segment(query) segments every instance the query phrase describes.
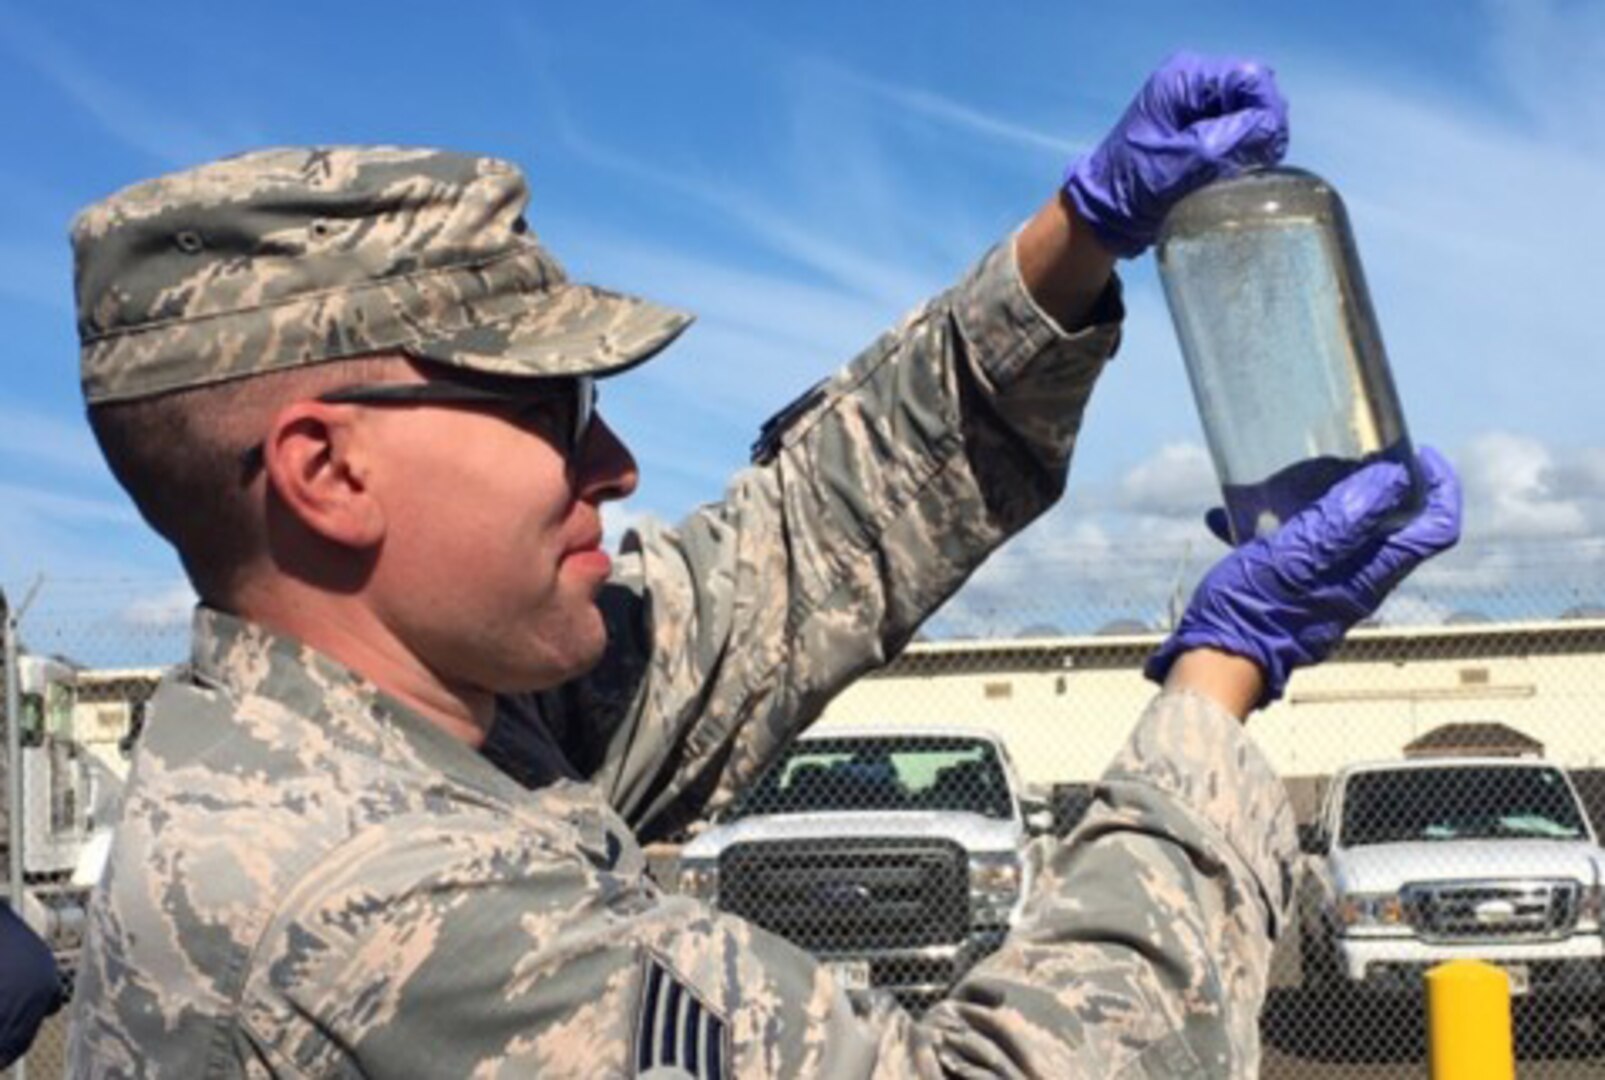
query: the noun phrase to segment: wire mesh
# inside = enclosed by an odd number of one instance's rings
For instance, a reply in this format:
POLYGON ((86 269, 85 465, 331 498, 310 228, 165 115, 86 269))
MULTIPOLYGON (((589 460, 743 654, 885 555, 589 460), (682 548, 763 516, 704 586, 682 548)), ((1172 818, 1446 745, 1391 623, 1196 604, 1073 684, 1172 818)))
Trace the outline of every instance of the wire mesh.
MULTIPOLYGON (((1283 777, 1298 813, 1302 841, 1293 923, 1277 947, 1262 1021, 1264 1077, 1415 1077, 1426 1059, 1421 972, 1439 960, 1472 955, 1500 963, 1511 978, 1519 1074, 1525 1078, 1605 1076, 1605 955, 1597 826, 1605 822, 1605 679, 1605 545, 1583 542, 1467 550, 1419 575, 1325 665, 1297 675, 1285 700, 1251 719, 1250 730, 1283 777)), ((1114 562, 1066 553, 988 568, 933 619, 902 658, 847 690, 762 781, 678 842, 648 851, 658 880, 754 920, 812 950, 855 992, 887 991, 919 1011, 1000 943, 1031 885, 1018 851, 1033 835, 1070 833, 1091 799, 1092 786, 1152 693, 1139 668, 1205 567, 1190 550, 1133 544, 1114 562)), ((113 820, 148 697, 160 670, 185 658, 191 597, 182 584, 150 581, 50 581, 21 625, 25 654, 72 671, 70 700, 36 689, 21 708, 28 882, 68 974, 75 967, 96 831, 113 820)), ((30 1078, 62 1075, 66 1025, 61 1015, 48 1023, 27 1060, 30 1078)))

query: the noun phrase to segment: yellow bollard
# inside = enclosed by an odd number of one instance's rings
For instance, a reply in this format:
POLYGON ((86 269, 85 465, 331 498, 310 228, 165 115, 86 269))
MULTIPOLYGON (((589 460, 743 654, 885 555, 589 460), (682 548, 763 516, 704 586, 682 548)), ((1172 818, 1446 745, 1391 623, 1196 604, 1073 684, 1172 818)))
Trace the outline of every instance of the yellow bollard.
POLYGON ((1426 973, 1430 1073, 1432 1080, 1514 1080, 1515 1075, 1511 1023, 1509 975, 1492 964, 1473 960, 1459 960, 1438 965, 1426 973))

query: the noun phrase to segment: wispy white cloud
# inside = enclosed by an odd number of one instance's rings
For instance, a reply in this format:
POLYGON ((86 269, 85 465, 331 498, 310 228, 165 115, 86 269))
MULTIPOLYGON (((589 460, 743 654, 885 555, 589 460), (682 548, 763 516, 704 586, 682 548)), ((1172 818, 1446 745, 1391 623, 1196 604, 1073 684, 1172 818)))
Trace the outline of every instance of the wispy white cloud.
POLYGON ((1114 622, 1164 625, 1178 596, 1185 596, 1205 559, 1212 558, 1217 542, 1204 535, 1201 524, 1182 528, 1176 520, 1148 517, 1135 522, 1067 504, 1050 512, 990 558, 934 621, 931 633, 938 637, 1014 636, 1029 625, 1053 625, 1068 633, 1090 633, 1114 622))
POLYGON ((216 157, 239 146, 241 141, 207 131, 180 117, 180 111, 152 101, 130 87, 111 82, 88 61, 35 20, 8 4, 0 9, 0 43, 15 61, 33 68, 92 119, 106 133, 128 147, 171 166, 216 157))
POLYGON ((1569 491, 1559 487, 1555 452, 1536 439, 1503 432, 1491 432, 1477 438, 1457 456, 1468 502, 1468 527, 1476 535, 1489 538, 1547 539, 1584 536, 1592 531, 1584 505, 1575 489, 1594 479, 1586 464, 1577 473, 1569 491))
POLYGON ((740 225, 754 242, 792 259, 832 284, 884 305, 903 305, 929 291, 929 280, 896 259, 878 258, 850 242, 843 242, 821 232, 814 221, 783 209, 782 204, 747 187, 670 171, 658 165, 649 165, 584 134, 570 122, 562 128, 567 151, 591 165, 622 174, 708 209, 716 210, 727 220, 740 225))
POLYGON ((0 505, 4 505, 9 511, 60 520, 125 524, 138 522, 138 515, 127 503, 74 495, 61 492, 0 481, 0 505))
POLYGON ((1595 535, 1605 534, 1605 447, 1587 447, 1566 452, 1558 456, 1549 479, 1550 488, 1560 497, 1575 502, 1588 521, 1590 530, 1595 535))
POLYGON ((198 598, 188 582, 174 582, 138 596, 122 607, 119 617, 135 631, 171 631, 187 629, 198 598))
POLYGON ((881 101, 964 136, 975 136, 1036 152, 1046 152, 1059 158, 1067 158, 1088 148, 1092 141, 1070 139, 1060 133, 1043 131, 1009 117, 996 115, 946 95, 922 88, 901 85, 860 73, 837 68, 838 78, 867 92, 881 101))
POLYGON ((1450 620, 1458 610, 1448 604, 1407 591, 1402 591, 1389 597, 1377 614, 1377 621, 1386 626, 1423 626, 1440 625, 1450 620))
POLYGON ((29 463, 59 468, 81 476, 106 477, 106 469, 87 425, 81 418, 68 419, 0 401, 0 456, 13 457, 29 463))
MULTIPOLYGON (((1089 632, 1116 618, 1133 618, 1155 626, 1226 551, 1201 525, 1201 509, 1216 502, 1213 474, 1202 446, 1172 443, 1140 461, 1109 485, 1094 485, 1085 498, 1058 507, 997 553, 942 613, 937 633, 955 636, 1006 635, 1025 623, 1051 623, 1072 632, 1089 632)), ((1436 624, 1470 611, 1498 618, 1548 618, 1584 600, 1605 599, 1605 449, 1561 450, 1535 439, 1498 431, 1483 433, 1453 455, 1465 489, 1464 538, 1459 548, 1420 567, 1379 615, 1389 625, 1436 624)))
POLYGON ((1510 93, 1523 105, 1527 123, 1554 142, 1605 151, 1605 7, 1585 0, 1484 0, 1483 5, 1491 27, 1492 52, 1510 93))
POLYGON ((1117 495, 1118 505, 1129 513, 1162 517, 1184 517, 1195 526, 1203 509, 1218 501, 1218 486, 1208 452, 1201 446, 1190 443, 1175 443, 1161 446, 1155 454, 1128 471, 1120 480, 1117 495))
POLYGON ((732 259, 687 252, 674 252, 593 228, 591 237, 584 241, 583 261, 605 268, 608 279, 628 283, 627 288, 695 312, 699 319, 680 348, 701 355, 708 347, 709 332, 727 336, 731 353, 742 357, 750 348, 759 350, 734 380, 705 380, 699 371, 691 376, 702 393, 743 392, 742 383, 756 383, 770 399, 770 386, 794 390, 818 377, 822 364, 844 360, 855 349, 868 343, 896 313, 854 291, 771 271, 748 270, 732 259))
POLYGON ((126 572, 104 569, 92 576, 74 577, 61 574, 45 574, 33 602, 21 620, 21 637, 27 649, 65 656, 78 663, 94 667, 121 667, 170 664, 181 660, 186 650, 190 617, 195 598, 181 577, 126 572))
MULTIPOLYGON (((1329 62, 1300 65, 1307 74, 1296 99, 1294 155, 1338 182, 1349 203, 1396 373, 1418 438, 1460 441, 1494 421, 1522 431, 1575 432, 1597 430, 1594 402, 1605 398, 1605 373, 1596 358, 1605 353, 1605 323, 1590 316, 1599 303, 1593 237, 1605 236, 1605 143, 1586 134, 1588 109, 1599 109, 1600 94, 1577 96, 1584 78, 1559 70, 1531 74, 1524 84, 1513 69, 1504 90, 1515 100, 1538 94, 1569 119, 1578 111, 1579 130, 1553 125, 1519 124, 1463 99, 1390 87, 1329 66, 1329 62)), ((1579 5, 1548 5, 1580 39, 1599 39, 1598 20, 1582 17, 1579 5)), ((1490 27, 1490 51, 1501 51, 1498 25, 1490 27)))
MULTIPOLYGON (((813 278, 887 311, 905 308, 944 284, 955 265, 980 250, 954 250, 955 236, 968 243, 979 229, 966 222, 963 207, 940 204, 940 193, 923 189, 909 154, 894 152, 892 132, 876 116, 889 103, 950 125, 959 124, 1040 147, 1047 137, 932 94, 902 88, 812 58, 781 54, 774 59, 785 75, 778 80, 782 112, 744 147, 740 171, 732 171, 729 159, 693 166, 688 160, 645 159, 586 129, 548 72, 545 47, 527 24, 516 22, 514 35, 541 89, 542 110, 571 160, 601 169, 715 214, 723 225, 736 225, 757 248, 786 257, 813 278)), ((936 144, 935 135, 925 134, 925 148, 936 144)))
POLYGON ((122 577, 149 572, 150 564, 162 558, 162 547, 127 503, 19 483, 0 480, 0 581, 14 586, 42 573, 50 577, 122 577))

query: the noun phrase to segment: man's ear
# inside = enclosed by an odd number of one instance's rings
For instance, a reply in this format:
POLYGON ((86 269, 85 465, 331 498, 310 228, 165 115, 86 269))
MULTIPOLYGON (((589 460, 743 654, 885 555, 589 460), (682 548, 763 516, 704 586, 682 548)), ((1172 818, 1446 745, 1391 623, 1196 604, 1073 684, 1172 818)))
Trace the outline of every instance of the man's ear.
POLYGON ((362 439, 353 407, 301 400, 278 411, 263 445, 267 479, 277 496, 304 527, 331 542, 353 549, 369 549, 383 540, 386 527, 385 513, 369 482, 369 442, 362 439))

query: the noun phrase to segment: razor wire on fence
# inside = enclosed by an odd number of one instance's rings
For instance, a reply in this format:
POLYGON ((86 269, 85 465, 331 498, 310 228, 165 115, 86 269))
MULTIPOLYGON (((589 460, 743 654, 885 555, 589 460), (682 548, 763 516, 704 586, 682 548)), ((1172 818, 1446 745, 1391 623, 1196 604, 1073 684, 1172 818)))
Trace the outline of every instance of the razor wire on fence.
MULTIPOLYGON (((1512 989, 1522 1077, 1605 1076, 1605 856, 1598 833, 1605 810, 1605 547, 1590 541, 1464 550, 1426 568, 1324 666, 1298 674, 1284 700, 1252 718, 1250 730, 1285 780, 1298 814, 1302 846, 1292 921, 1276 950, 1262 1026, 1265 1077, 1420 1076, 1424 1060, 1422 973, 1444 959, 1475 956, 1501 965, 1512 989)), ((813 950, 853 992, 888 992, 919 1011, 1001 942, 1030 887, 1020 849, 1042 833, 1069 834, 1092 797, 1092 785, 1151 695, 1140 664, 1180 611, 1209 558, 1188 547, 1131 545, 1115 560, 1066 553, 991 564, 932 621, 902 658, 850 688, 768 774, 718 817, 649 852, 659 882, 744 916, 813 950), (811 833, 796 826, 802 815, 824 823, 811 833)), ((21 777, 21 848, 29 911, 71 973, 80 950, 84 908, 157 677, 186 656, 191 593, 179 582, 46 581, 19 626, 17 730, 21 747, 3 777, 21 777)), ((61 1075, 66 1024, 58 1015, 27 1058, 31 1078, 61 1075)))

